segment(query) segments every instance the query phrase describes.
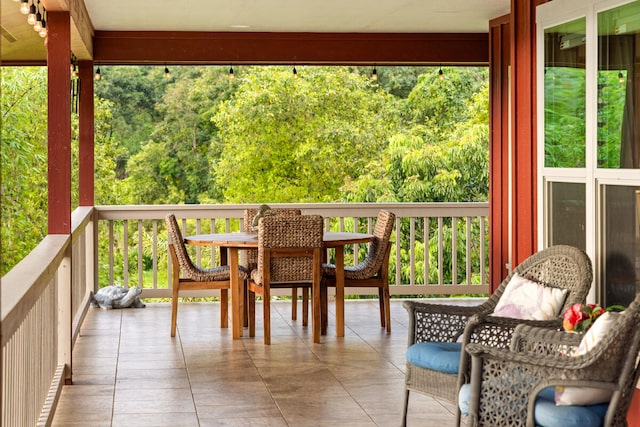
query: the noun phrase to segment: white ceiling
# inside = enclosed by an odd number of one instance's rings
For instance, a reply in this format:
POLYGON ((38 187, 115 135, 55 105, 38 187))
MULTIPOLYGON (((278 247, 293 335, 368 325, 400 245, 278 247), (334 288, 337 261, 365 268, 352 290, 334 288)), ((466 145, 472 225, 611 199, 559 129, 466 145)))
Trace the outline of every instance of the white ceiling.
POLYGON ((84 0, 95 30, 202 31, 310 32, 339 32, 458 33, 488 33, 488 21, 509 12, 510 0, 196 0, 137 0, 84 0))
MULTIPOLYGON (((184 31, 239 32, 328 32, 351 33, 487 33, 489 20, 509 13, 511 0, 136 0, 84 0, 94 31, 184 31)), ((47 56, 43 41, 26 22, 26 17, 18 12, 20 3, 15 0, 0 0, 1 31, 0 60, 26 63, 44 61, 47 56)), ((45 6, 48 1, 64 3, 72 0, 41 0, 45 6)))

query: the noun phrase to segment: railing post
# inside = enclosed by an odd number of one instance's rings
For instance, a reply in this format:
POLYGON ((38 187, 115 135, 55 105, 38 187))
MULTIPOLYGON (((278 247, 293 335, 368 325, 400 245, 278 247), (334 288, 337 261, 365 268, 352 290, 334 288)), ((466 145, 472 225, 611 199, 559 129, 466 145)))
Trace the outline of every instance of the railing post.
POLYGON ((86 282, 85 284, 87 293, 96 292, 98 287, 98 238, 98 224, 96 211, 94 210, 91 215, 91 219, 85 232, 85 236, 86 252, 85 256, 86 270, 85 274, 86 276, 86 282))
POLYGON ((58 326, 57 330, 58 340, 57 344, 58 352, 58 364, 63 364, 67 367, 64 374, 64 382, 69 386, 72 382, 72 324, 73 320, 72 297, 72 245, 70 244, 65 249, 64 257, 58 269, 56 279, 57 283, 58 307, 58 326))

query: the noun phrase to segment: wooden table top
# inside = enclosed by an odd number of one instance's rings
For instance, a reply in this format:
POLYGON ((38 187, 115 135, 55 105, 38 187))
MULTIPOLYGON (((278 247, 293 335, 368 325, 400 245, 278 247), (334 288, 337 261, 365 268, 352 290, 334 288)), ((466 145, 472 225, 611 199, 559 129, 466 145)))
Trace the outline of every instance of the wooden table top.
MULTIPOLYGON (((256 233, 236 232, 231 233, 220 233, 204 234, 189 236, 185 237, 185 243, 195 245, 207 245, 227 247, 250 248, 258 247, 258 236, 256 233)), ((373 241, 374 235, 364 233, 342 232, 324 232, 323 237, 323 246, 327 247, 344 246, 342 245, 365 243, 373 241)))

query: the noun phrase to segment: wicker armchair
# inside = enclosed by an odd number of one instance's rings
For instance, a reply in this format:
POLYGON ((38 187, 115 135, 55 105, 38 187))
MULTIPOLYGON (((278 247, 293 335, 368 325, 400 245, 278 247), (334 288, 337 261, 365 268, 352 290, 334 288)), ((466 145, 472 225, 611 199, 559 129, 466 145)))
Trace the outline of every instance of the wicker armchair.
MULTIPOLYGON (((194 264, 191 259, 186 249, 181 231, 174 215, 170 214, 165 217, 168 236, 168 245, 172 263, 172 304, 171 337, 175 336, 177 320, 177 311, 179 292, 183 290, 220 289, 221 311, 221 327, 228 328, 228 291, 230 287, 230 266, 224 266, 205 269, 194 264)), ((246 280, 247 271, 241 266, 239 274, 240 280, 246 280)))
MULTIPOLYGON (((258 250, 254 249, 250 249, 241 251, 243 259, 242 264, 250 271, 257 267, 258 255, 258 250)), ((246 232, 252 232, 252 225, 254 218, 258 212, 257 208, 244 209, 243 222, 243 230, 246 232)), ((308 307, 309 293, 307 287, 302 287, 302 304, 303 326, 308 326, 308 307)), ((297 216, 301 215, 301 210, 296 208, 271 208, 272 213, 276 216, 297 216)), ((297 320, 297 312, 298 288, 291 288, 292 296, 292 320, 297 320)))
MULTIPOLYGON (((285 288, 302 287, 319 289, 321 276, 323 225, 323 217, 316 215, 301 215, 297 216, 270 216, 261 218, 259 223, 258 240, 258 259, 257 268, 252 271, 248 281, 249 327, 249 336, 255 336, 255 294, 261 294, 263 301, 264 344, 270 344, 271 339, 270 316, 270 300, 272 288, 285 288)), ((319 324, 314 321, 314 341, 319 342, 319 324)), ((314 304, 315 313, 319 314, 319 298, 313 298, 318 304, 314 304)))
MULTIPOLYGON (((378 214, 374 232, 374 241, 369 244, 368 253, 365 259, 356 266, 346 266, 344 270, 344 287, 371 287, 378 288, 379 296, 381 326, 389 333, 391 332, 390 311, 390 297, 388 275, 388 268, 391 245, 390 239, 394 224, 395 215, 382 209, 378 214)), ((327 288, 336 286, 336 267, 332 264, 323 264, 323 274, 321 288, 322 295, 323 325, 323 332, 326 328, 327 310, 327 288)))
MULTIPOLYGON (((427 342, 440 343, 444 356, 459 362, 459 366, 454 366, 449 370, 437 370, 420 367, 407 361, 405 376, 405 392, 402 425, 406 425, 406 421, 410 390, 441 398, 455 404, 458 398, 458 391, 463 384, 469 382, 470 368, 469 356, 462 351, 468 343, 479 343, 495 347, 508 348, 513 331, 518 324, 522 323, 546 327, 561 327, 561 318, 547 321, 514 319, 504 317, 490 316, 501 298, 509 281, 516 273, 549 287, 567 289, 567 294, 561 312, 567 307, 575 303, 584 302, 592 281, 592 271, 591 262, 586 253, 576 248, 563 245, 557 245, 540 251, 526 259, 509 274, 494 293, 481 305, 472 307, 432 304, 410 301, 403 303, 409 314, 409 330, 408 355, 414 344, 427 342)), ((456 424, 460 424, 460 414, 458 410, 456 424)))
MULTIPOLYGON (((640 375, 638 362, 640 346, 640 300, 638 296, 629 307, 615 318, 613 324, 594 346, 578 356, 570 356, 582 339, 582 335, 521 324, 515 330, 510 350, 470 343, 466 349, 472 356, 472 381, 459 394, 468 396, 469 420, 473 426, 531 426, 568 425, 627 426, 626 416, 640 375), (567 387, 586 387, 611 390, 612 394, 609 402, 600 404, 559 406, 555 405, 554 394, 556 385, 567 387)), ((587 392, 583 389, 577 389, 580 397, 587 392)))

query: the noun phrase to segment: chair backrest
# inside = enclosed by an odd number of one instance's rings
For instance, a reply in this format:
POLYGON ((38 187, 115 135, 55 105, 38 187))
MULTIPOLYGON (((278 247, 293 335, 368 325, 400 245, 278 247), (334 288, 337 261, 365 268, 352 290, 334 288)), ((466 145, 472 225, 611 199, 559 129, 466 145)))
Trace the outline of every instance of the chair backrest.
POLYGON ((640 377, 640 294, 636 294, 636 297, 625 311, 621 314, 618 322, 613 329, 613 337, 603 343, 603 347, 615 346, 622 354, 619 360, 613 360, 607 361, 606 365, 616 365, 621 367, 618 378, 619 390, 612 398, 608 412, 606 416, 605 425, 626 425, 626 417, 640 377), (615 332, 622 328, 622 336, 615 332))
POLYGON ((175 259, 172 260, 178 263, 178 267, 182 272, 184 277, 196 280, 198 276, 202 274, 202 269, 194 265, 186 249, 181 231, 174 214, 168 214, 165 218, 165 222, 167 227, 169 249, 173 251, 172 255, 172 259, 175 254, 175 259))
MULTIPOLYGON (((257 266, 257 251, 252 249, 250 250, 242 250, 242 265, 246 266, 247 268, 252 269, 257 266)), ((249 208, 244 210, 243 219, 243 232, 252 232, 252 224, 254 218, 258 212, 258 208, 249 208)), ((297 216, 301 215, 301 210, 297 208, 272 208, 273 214, 276 216, 297 216)))
POLYGON ((374 230, 374 240, 369 245, 368 253, 365 259, 353 269, 358 270, 363 279, 373 277, 380 271, 383 264, 387 259, 388 248, 395 219, 395 214, 385 210, 381 210, 378 214, 374 230))
POLYGON ((258 271, 264 271, 268 269, 271 282, 288 282, 311 281, 313 277, 313 254, 310 250, 317 250, 319 257, 323 236, 323 218, 318 215, 299 215, 295 216, 268 216, 260 219, 258 235, 258 271), (279 248, 282 256, 289 249, 302 249, 307 251, 297 252, 291 252, 292 256, 276 257, 271 257, 271 252, 277 252, 279 248), (265 265, 265 257, 269 257, 269 265, 265 265), (269 251, 269 256, 265 255, 269 251))
POLYGON ((546 286, 568 290, 567 295, 560 313, 563 313, 566 308, 576 303, 584 303, 592 282, 593 274, 591 261, 585 252, 572 246, 562 245, 556 245, 544 249, 532 255, 516 267, 505 279, 485 304, 490 312, 494 308, 512 277, 516 273, 531 280, 546 286))

